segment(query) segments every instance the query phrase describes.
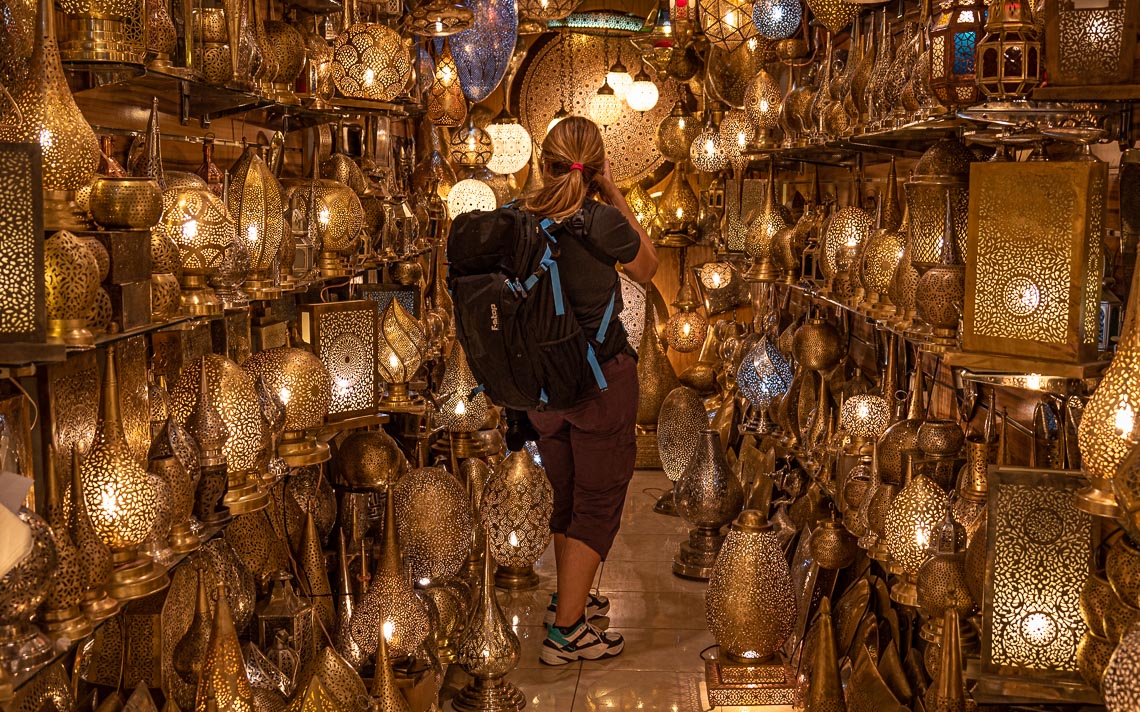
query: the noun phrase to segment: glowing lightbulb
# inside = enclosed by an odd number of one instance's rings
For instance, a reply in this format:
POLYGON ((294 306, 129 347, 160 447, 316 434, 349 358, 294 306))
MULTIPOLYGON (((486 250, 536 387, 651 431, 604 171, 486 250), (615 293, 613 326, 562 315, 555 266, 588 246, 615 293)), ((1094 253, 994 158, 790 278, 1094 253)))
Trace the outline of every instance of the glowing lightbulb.
POLYGON ((929 543, 930 533, 928 529, 925 525, 919 525, 915 531, 915 540, 917 545, 922 548, 925 549, 929 543))
POLYGON ((683 219, 684 215, 684 211, 683 208, 679 207, 676 210, 676 215, 677 219, 683 219))
POLYGON ((348 380, 342 377, 336 377, 336 386, 338 394, 343 395, 348 393, 350 386, 348 380))
POLYGON ((395 629, 395 625, 391 620, 386 620, 382 626, 382 630, 384 637, 386 641, 390 641, 394 635, 395 629))
POLYGON ((1127 401, 1127 397, 1122 397, 1122 400, 1116 411, 1114 421, 1116 431, 1118 436, 1126 439, 1130 437, 1133 431, 1135 422, 1135 415, 1133 410, 1127 401))
POLYGON ((117 497, 113 489, 109 486, 102 489, 100 500, 100 508, 110 517, 116 517, 118 508, 117 505, 117 497))
POLYGON ((870 415, 869 406, 864 402, 860 402, 857 407, 857 417, 861 419, 865 419, 870 415))
POLYGON ((389 353, 388 360, 389 367, 394 370, 401 369, 401 363, 399 359, 394 352, 389 353))
POLYGON ((724 14, 723 20, 724 24, 731 28, 736 29, 738 24, 737 14, 735 9, 730 9, 724 14))
POLYGON ((715 289, 720 288, 722 282, 722 278, 719 272, 714 272, 711 277, 712 287, 715 289))
POLYGON ((511 531, 509 535, 508 540, 509 544, 513 547, 518 547, 520 542, 519 537, 516 531, 511 531))
POLYGON ((1026 388, 1032 390, 1039 390, 1042 385, 1042 377, 1038 374, 1033 373, 1026 376, 1026 388))
POLYGON ((280 399, 284 405, 288 405, 291 399, 291 390, 287 387, 282 387, 279 392, 280 399))
POLYGON ((715 155, 716 151, 715 139, 711 138, 705 140, 704 146, 705 154, 711 157, 715 155))
POLYGON ((691 324, 685 322, 682 327, 682 335, 686 337, 690 335, 692 329, 691 324))
POLYGON ((45 128, 41 130, 39 137, 39 143, 43 149, 50 149, 53 144, 53 137, 50 129, 45 128))
POLYGON ((330 223, 331 217, 331 213, 327 207, 322 207, 318 214, 318 222, 322 227, 326 227, 330 223))
POLYGON ((459 400, 456 404, 454 411, 455 415, 460 416, 465 416, 467 413, 467 408, 463 400, 459 400))
POLYGON ((193 239, 197 237, 198 233, 198 222, 194 219, 189 219, 183 223, 182 230, 183 237, 186 239, 193 239))
POLYGON ((363 82, 365 86, 370 87, 374 84, 375 72, 373 68, 367 68, 363 74, 363 82))
POLYGON ((258 239, 258 228, 256 224, 251 224, 247 226, 247 238, 250 243, 256 243, 258 239))
POLYGON ((430 579, 428 578, 422 578, 420 579, 419 580, 419 585, 423 587, 427 587, 430 583, 430 579))

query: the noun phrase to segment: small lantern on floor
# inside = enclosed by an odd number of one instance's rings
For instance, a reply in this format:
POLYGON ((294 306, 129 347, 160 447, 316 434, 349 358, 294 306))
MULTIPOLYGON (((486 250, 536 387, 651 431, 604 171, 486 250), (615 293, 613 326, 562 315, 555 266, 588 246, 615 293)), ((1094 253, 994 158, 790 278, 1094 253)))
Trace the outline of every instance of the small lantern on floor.
POLYGON ((941 104, 948 107, 969 106, 978 102, 979 96, 975 67, 976 45, 982 35, 986 16, 986 4, 984 0, 937 0, 932 7, 932 23, 930 31, 931 62, 929 84, 941 104))
POLYGON ((159 507, 156 491, 148 475, 131 453, 125 439, 120 408, 118 381, 115 362, 115 347, 108 347, 100 401, 100 415, 93 444, 83 463, 81 473, 85 503, 95 531, 112 551, 115 568, 107 585, 109 594, 119 601, 141 598, 161 590, 170 585, 166 572, 151 561, 138 556, 137 549, 149 535, 159 507))
POLYGON ((708 429, 702 431, 691 462, 684 473, 674 486, 677 511, 683 519, 694 527, 690 532, 688 541, 681 544, 679 553, 674 558, 673 573, 686 578, 709 579, 724 539, 719 530, 740 512, 743 502, 743 491, 739 480, 728 467, 718 431, 708 429))
POLYGON ((413 580, 425 585, 445 582, 458 574, 467 557, 472 534, 472 514, 466 492, 457 478, 442 468, 427 467, 413 470, 399 480, 393 489, 395 500, 395 515, 401 549, 413 580))
POLYGON ((543 468, 524 449, 512 453, 498 466, 484 487, 481 504, 482 523, 486 528, 489 549, 498 567, 495 577, 496 586, 510 590, 519 590, 536 586, 539 578, 532 568, 546 549, 551 537, 549 522, 553 507, 553 490, 543 468))
POLYGON ((280 347, 259 352, 247 359, 242 368, 255 377, 262 377, 273 392, 277 393, 285 407, 286 416, 284 437, 277 452, 290 466, 297 467, 325 462, 329 459, 328 444, 319 441, 309 432, 323 425, 331 403, 332 393, 332 381, 328 370, 320 360, 310 352, 290 347, 280 347))
POLYGON ((422 364, 425 336, 424 332, 418 321, 413 318, 396 299, 392 299, 382 314, 380 320, 380 337, 378 341, 378 358, 377 363, 381 379, 387 384, 387 392, 380 402, 381 407, 392 407, 407 406, 417 402, 417 397, 410 393, 408 385, 422 364))
POLYGON ((988 3, 988 14, 985 26, 986 33, 976 45, 976 78, 979 87, 988 100, 1006 101, 1027 99, 1031 91, 1042 82, 1043 57, 1040 30, 1033 17, 1033 6, 1027 2, 1005 2, 1001 0, 993 0, 988 3))
MULTIPOLYGON (((709 420, 702 400, 696 391, 680 385, 668 394, 662 404, 657 430, 657 446, 662 468, 670 480, 675 483, 680 479, 690 464, 699 441, 699 432, 707 427, 709 420)), ((674 493, 670 487, 659 499, 654 509, 658 513, 676 516, 674 493)))

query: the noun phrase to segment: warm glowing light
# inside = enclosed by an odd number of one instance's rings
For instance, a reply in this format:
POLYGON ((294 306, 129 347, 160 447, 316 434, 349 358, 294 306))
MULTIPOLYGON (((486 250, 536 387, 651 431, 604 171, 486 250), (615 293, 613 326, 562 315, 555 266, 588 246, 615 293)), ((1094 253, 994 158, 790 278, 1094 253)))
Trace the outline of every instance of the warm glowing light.
POLYGON ((457 416, 465 416, 467 413, 467 408, 465 402, 462 400, 458 400, 456 404, 454 411, 457 416))
POLYGON ((395 353, 391 352, 388 356, 388 364, 391 369, 396 370, 401 368, 401 363, 399 359, 395 353))
POLYGON ((422 578, 420 579, 419 580, 419 585, 424 587, 428 586, 431 582, 429 578, 422 578))
POLYGON ((518 534, 516 531, 512 531, 509 535, 508 540, 509 544, 513 547, 518 547, 520 542, 518 534))
POLYGON ((1135 423, 1135 413, 1128 403, 1126 395, 1121 400, 1121 401, 1116 411, 1114 421, 1115 429, 1118 436, 1126 439, 1131 437, 1135 423))
POLYGON ((1026 376, 1026 387, 1031 390, 1039 390, 1042 386, 1042 377, 1038 374, 1033 373, 1026 376))
POLYGON ((395 631, 395 626, 394 622, 390 620, 386 620, 382 626, 382 630, 384 637, 386 641, 391 641, 393 635, 395 631))
POLYGON ((251 243, 256 243, 258 239, 258 228, 256 224, 251 224, 247 226, 247 240, 251 243))
POLYGON ((198 234, 198 224, 196 220, 192 219, 183 222, 182 231, 183 237, 190 239, 196 238, 198 234))
POLYGON ((39 137, 39 143, 43 149, 50 149, 53 144, 53 137, 51 131, 46 128, 41 130, 39 137))
POLYGON ((279 397, 281 401, 284 405, 288 405, 291 399, 291 393, 290 389, 286 387, 282 387, 279 392, 279 397))
POLYGON ((363 74, 363 81, 364 85, 370 87, 374 84, 375 76, 375 71, 371 68, 366 68, 363 74))

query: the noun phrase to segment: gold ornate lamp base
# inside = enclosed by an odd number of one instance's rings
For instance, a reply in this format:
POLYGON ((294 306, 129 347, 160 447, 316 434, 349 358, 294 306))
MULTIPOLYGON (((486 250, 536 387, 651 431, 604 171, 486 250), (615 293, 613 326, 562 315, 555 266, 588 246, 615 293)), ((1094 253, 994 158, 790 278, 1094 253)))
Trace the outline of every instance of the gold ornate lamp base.
POLYGON ((122 607, 120 602, 108 596, 106 590, 102 587, 85 590, 80 606, 85 616, 94 623, 100 622, 118 613, 122 607))
POLYGON ((268 504, 269 499, 268 494, 250 477, 246 476, 244 482, 238 483, 232 477, 222 501, 223 506, 219 507, 215 511, 221 513, 227 520, 232 516, 252 513, 264 509, 268 504))
POLYGON ((195 551, 200 547, 201 543, 199 536, 193 531, 188 522, 180 522, 173 525, 169 535, 168 542, 171 549, 175 554, 186 554, 195 551))
POLYGON ((1111 481, 1090 477, 1088 486, 1077 491, 1074 496, 1074 506, 1079 510, 1094 516, 1114 519, 1120 516, 1121 512, 1116 500, 1111 481))
POLYGON ((327 462, 331 456, 328 444, 317 440, 315 436, 301 431, 286 431, 277 449, 277 455, 291 467, 299 467, 327 462))
POLYGON ((206 275, 184 273, 180 284, 181 290, 181 305, 184 312, 191 316, 206 316, 221 315, 224 311, 222 302, 214 291, 208 284, 206 275))
POLYGON ((918 604, 918 597, 916 580, 911 576, 904 573, 890 586, 890 596, 891 600, 901 605, 913 608, 917 608, 918 604))
POLYGON ((282 288, 276 284, 264 274, 255 273, 251 273, 243 285, 243 289, 251 300, 270 300, 280 298, 283 293, 282 288))
POLYGON ((518 712, 524 709, 526 705, 525 697, 520 690, 504 678, 490 680, 475 678, 456 695, 452 702, 453 708, 458 712, 518 712))
POLYGON ((780 281, 781 273, 770 260, 765 258, 754 262, 747 272, 743 276, 746 281, 753 282, 762 282, 767 283, 780 281))
POLYGON ((29 622, 25 620, 13 625, 0 626, 0 666, 9 672, 28 672, 48 662, 54 654, 54 647, 51 640, 29 622))
POLYGON ((146 558, 137 557, 136 552, 132 550, 121 550, 113 553, 116 565, 106 585, 108 594, 118 601, 123 602, 142 598, 167 588, 170 581, 165 569, 146 558))
POLYGON ((678 553, 675 557, 672 569, 675 575, 685 578, 707 581, 711 577, 712 569, 725 537, 720 531, 708 528, 698 527, 689 532, 689 541, 681 543, 678 553))
POLYGON ((504 590, 515 591, 531 589, 537 587, 539 583, 539 577, 534 571, 532 566, 500 566, 496 570, 494 578, 496 587, 504 590))
POLYGON ((354 275, 354 271, 348 266, 344 257, 338 253, 322 251, 318 256, 318 267, 322 278, 332 278, 349 277, 354 275))
POLYGON ((44 631, 49 636, 54 639, 80 640, 90 635, 93 629, 92 623, 80 610, 79 606, 72 606, 64 609, 46 609, 41 611, 40 621, 44 631))
POLYGON ((62 320, 48 319, 47 339, 48 343, 63 344, 71 346, 90 347, 94 346, 94 335, 87 327, 87 319, 76 319, 62 320))
POLYGON ((421 402, 420 398, 410 391, 408 383, 395 383, 391 384, 387 384, 387 390, 385 395, 380 399, 378 404, 381 409, 388 408, 400 408, 415 405, 421 402))
POLYGON ((705 672, 708 701, 711 706, 789 706, 795 704, 795 681, 792 671, 777 659, 752 662, 734 662, 718 649, 715 658, 705 660, 705 672))

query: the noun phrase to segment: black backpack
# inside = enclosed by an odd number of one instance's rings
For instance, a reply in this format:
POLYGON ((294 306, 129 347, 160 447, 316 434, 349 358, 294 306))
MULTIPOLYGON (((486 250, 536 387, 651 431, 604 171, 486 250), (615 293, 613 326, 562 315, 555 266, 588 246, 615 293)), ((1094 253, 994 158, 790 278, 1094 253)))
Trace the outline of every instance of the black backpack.
MULTIPOLYGON (((611 298, 597 335, 584 334, 563 292, 557 264, 558 242, 549 232, 554 222, 509 205, 490 212, 470 212, 457 216, 451 226, 447 244, 448 284, 454 304, 457 337, 464 348, 474 376, 495 404, 514 410, 558 410, 573 406, 587 388, 594 384, 604 391, 607 385, 596 357, 595 346, 604 341, 616 305, 616 292, 611 298)), ((576 225, 585 227, 579 218, 576 225)))

